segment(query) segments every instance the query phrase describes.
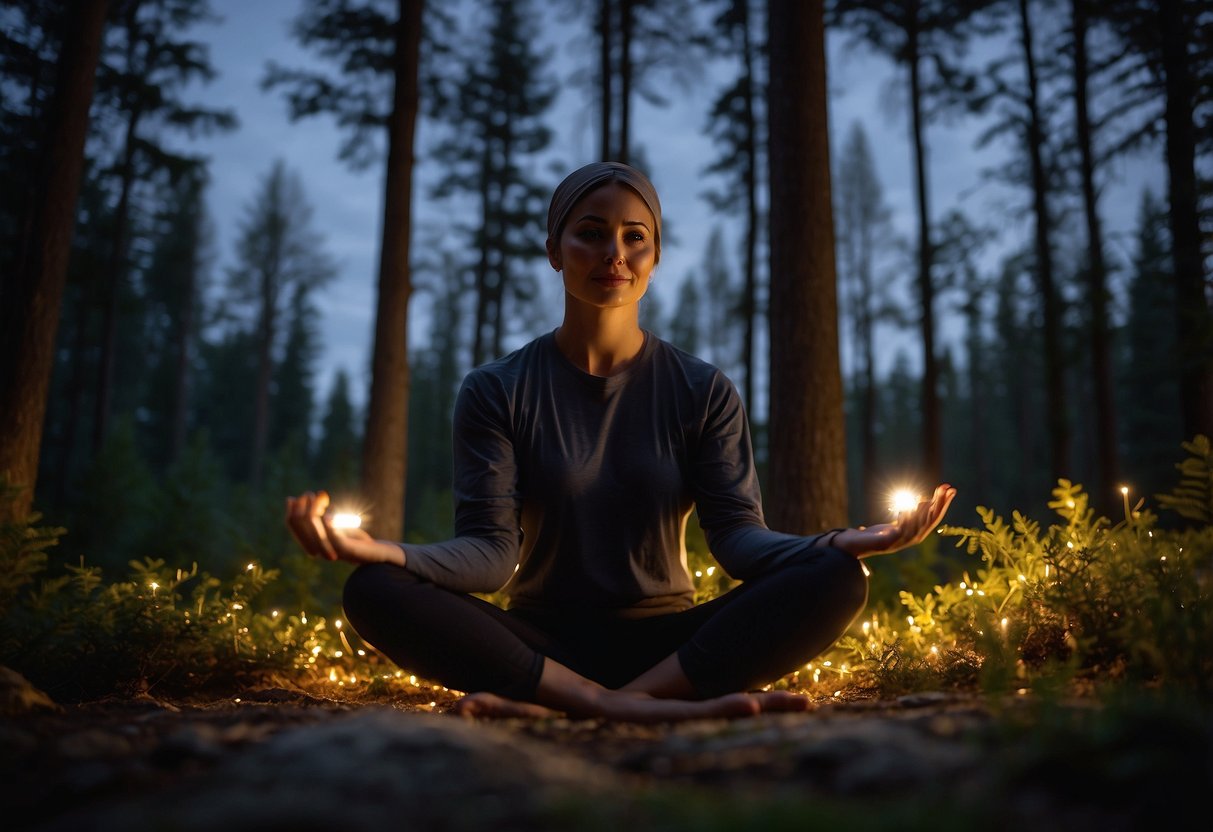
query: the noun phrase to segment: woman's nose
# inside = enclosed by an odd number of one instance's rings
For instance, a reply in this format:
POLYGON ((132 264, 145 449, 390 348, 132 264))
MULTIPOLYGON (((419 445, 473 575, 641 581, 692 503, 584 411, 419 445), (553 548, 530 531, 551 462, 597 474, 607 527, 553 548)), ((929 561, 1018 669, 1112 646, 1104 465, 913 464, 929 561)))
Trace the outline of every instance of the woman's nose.
POLYGON ((609 240, 604 251, 604 261, 612 263, 618 263, 623 261, 622 248, 617 240, 609 240))

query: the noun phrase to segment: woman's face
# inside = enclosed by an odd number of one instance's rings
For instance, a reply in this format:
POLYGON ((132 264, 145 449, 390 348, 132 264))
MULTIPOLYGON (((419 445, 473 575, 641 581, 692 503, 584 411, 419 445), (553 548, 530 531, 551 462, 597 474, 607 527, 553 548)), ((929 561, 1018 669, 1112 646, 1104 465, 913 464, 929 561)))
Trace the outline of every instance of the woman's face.
POLYGON ((657 261, 657 248, 654 238, 654 218, 644 201, 631 189, 617 182, 611 182, 587 194, 573 206, 558 241, 548 240, 549 260, 553 268, 562 272, 567 299, 601 308, 615 308, 637 303, 648 289, 650 275, 657 261))

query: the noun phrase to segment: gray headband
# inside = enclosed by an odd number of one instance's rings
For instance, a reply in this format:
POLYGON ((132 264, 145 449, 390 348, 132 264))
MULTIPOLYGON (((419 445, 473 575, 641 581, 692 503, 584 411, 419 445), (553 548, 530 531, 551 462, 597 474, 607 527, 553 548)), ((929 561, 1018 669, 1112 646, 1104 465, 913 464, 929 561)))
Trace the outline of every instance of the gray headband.
POLYGON ((555 189, 550 202, 547 220, 547 230, 549 239, 556 244, 571 211, 575 204, 588 193, 609 182, 614 181, 625 185, 634 191, 646 204, 653 216, 655 227, 653 231, 658 260, 660 255, 661 219, 660 202, 655 188, 645 174, 630 166, 619 162, 594 162, 572 172, 555 189))

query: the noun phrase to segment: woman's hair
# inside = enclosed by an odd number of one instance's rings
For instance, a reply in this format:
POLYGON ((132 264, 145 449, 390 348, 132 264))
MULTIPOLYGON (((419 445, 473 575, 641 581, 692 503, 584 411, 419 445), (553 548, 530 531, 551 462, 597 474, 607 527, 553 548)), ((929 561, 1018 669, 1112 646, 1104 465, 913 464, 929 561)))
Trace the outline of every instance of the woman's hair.
POLYGON ((588 193, 610 182, 617 182, 628 187, 638 195, 652 213, 655 225, 653 235, 658 261, 660 257, 661 217, 660 202, 655 188, 646 175, 633 167, 619 162, 594 162, 572 172, 555 189, 550 202, 547 220, 548 238, 556 245, 574 205, 588 193))

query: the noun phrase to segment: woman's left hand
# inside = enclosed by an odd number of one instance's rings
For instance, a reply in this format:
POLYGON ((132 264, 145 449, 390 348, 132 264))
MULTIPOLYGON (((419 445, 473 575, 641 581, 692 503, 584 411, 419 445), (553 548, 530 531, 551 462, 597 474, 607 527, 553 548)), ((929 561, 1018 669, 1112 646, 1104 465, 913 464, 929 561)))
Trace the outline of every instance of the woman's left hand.
POLYGON ((935 490, 930 500, 921 501, 915 509, 900 513, 894 522, 844 530, 834 537, 832 545, 859 558, 895 552, 921 543, 941 521, 956 493, 956 489, 947 484, 940 484, 935 490))

